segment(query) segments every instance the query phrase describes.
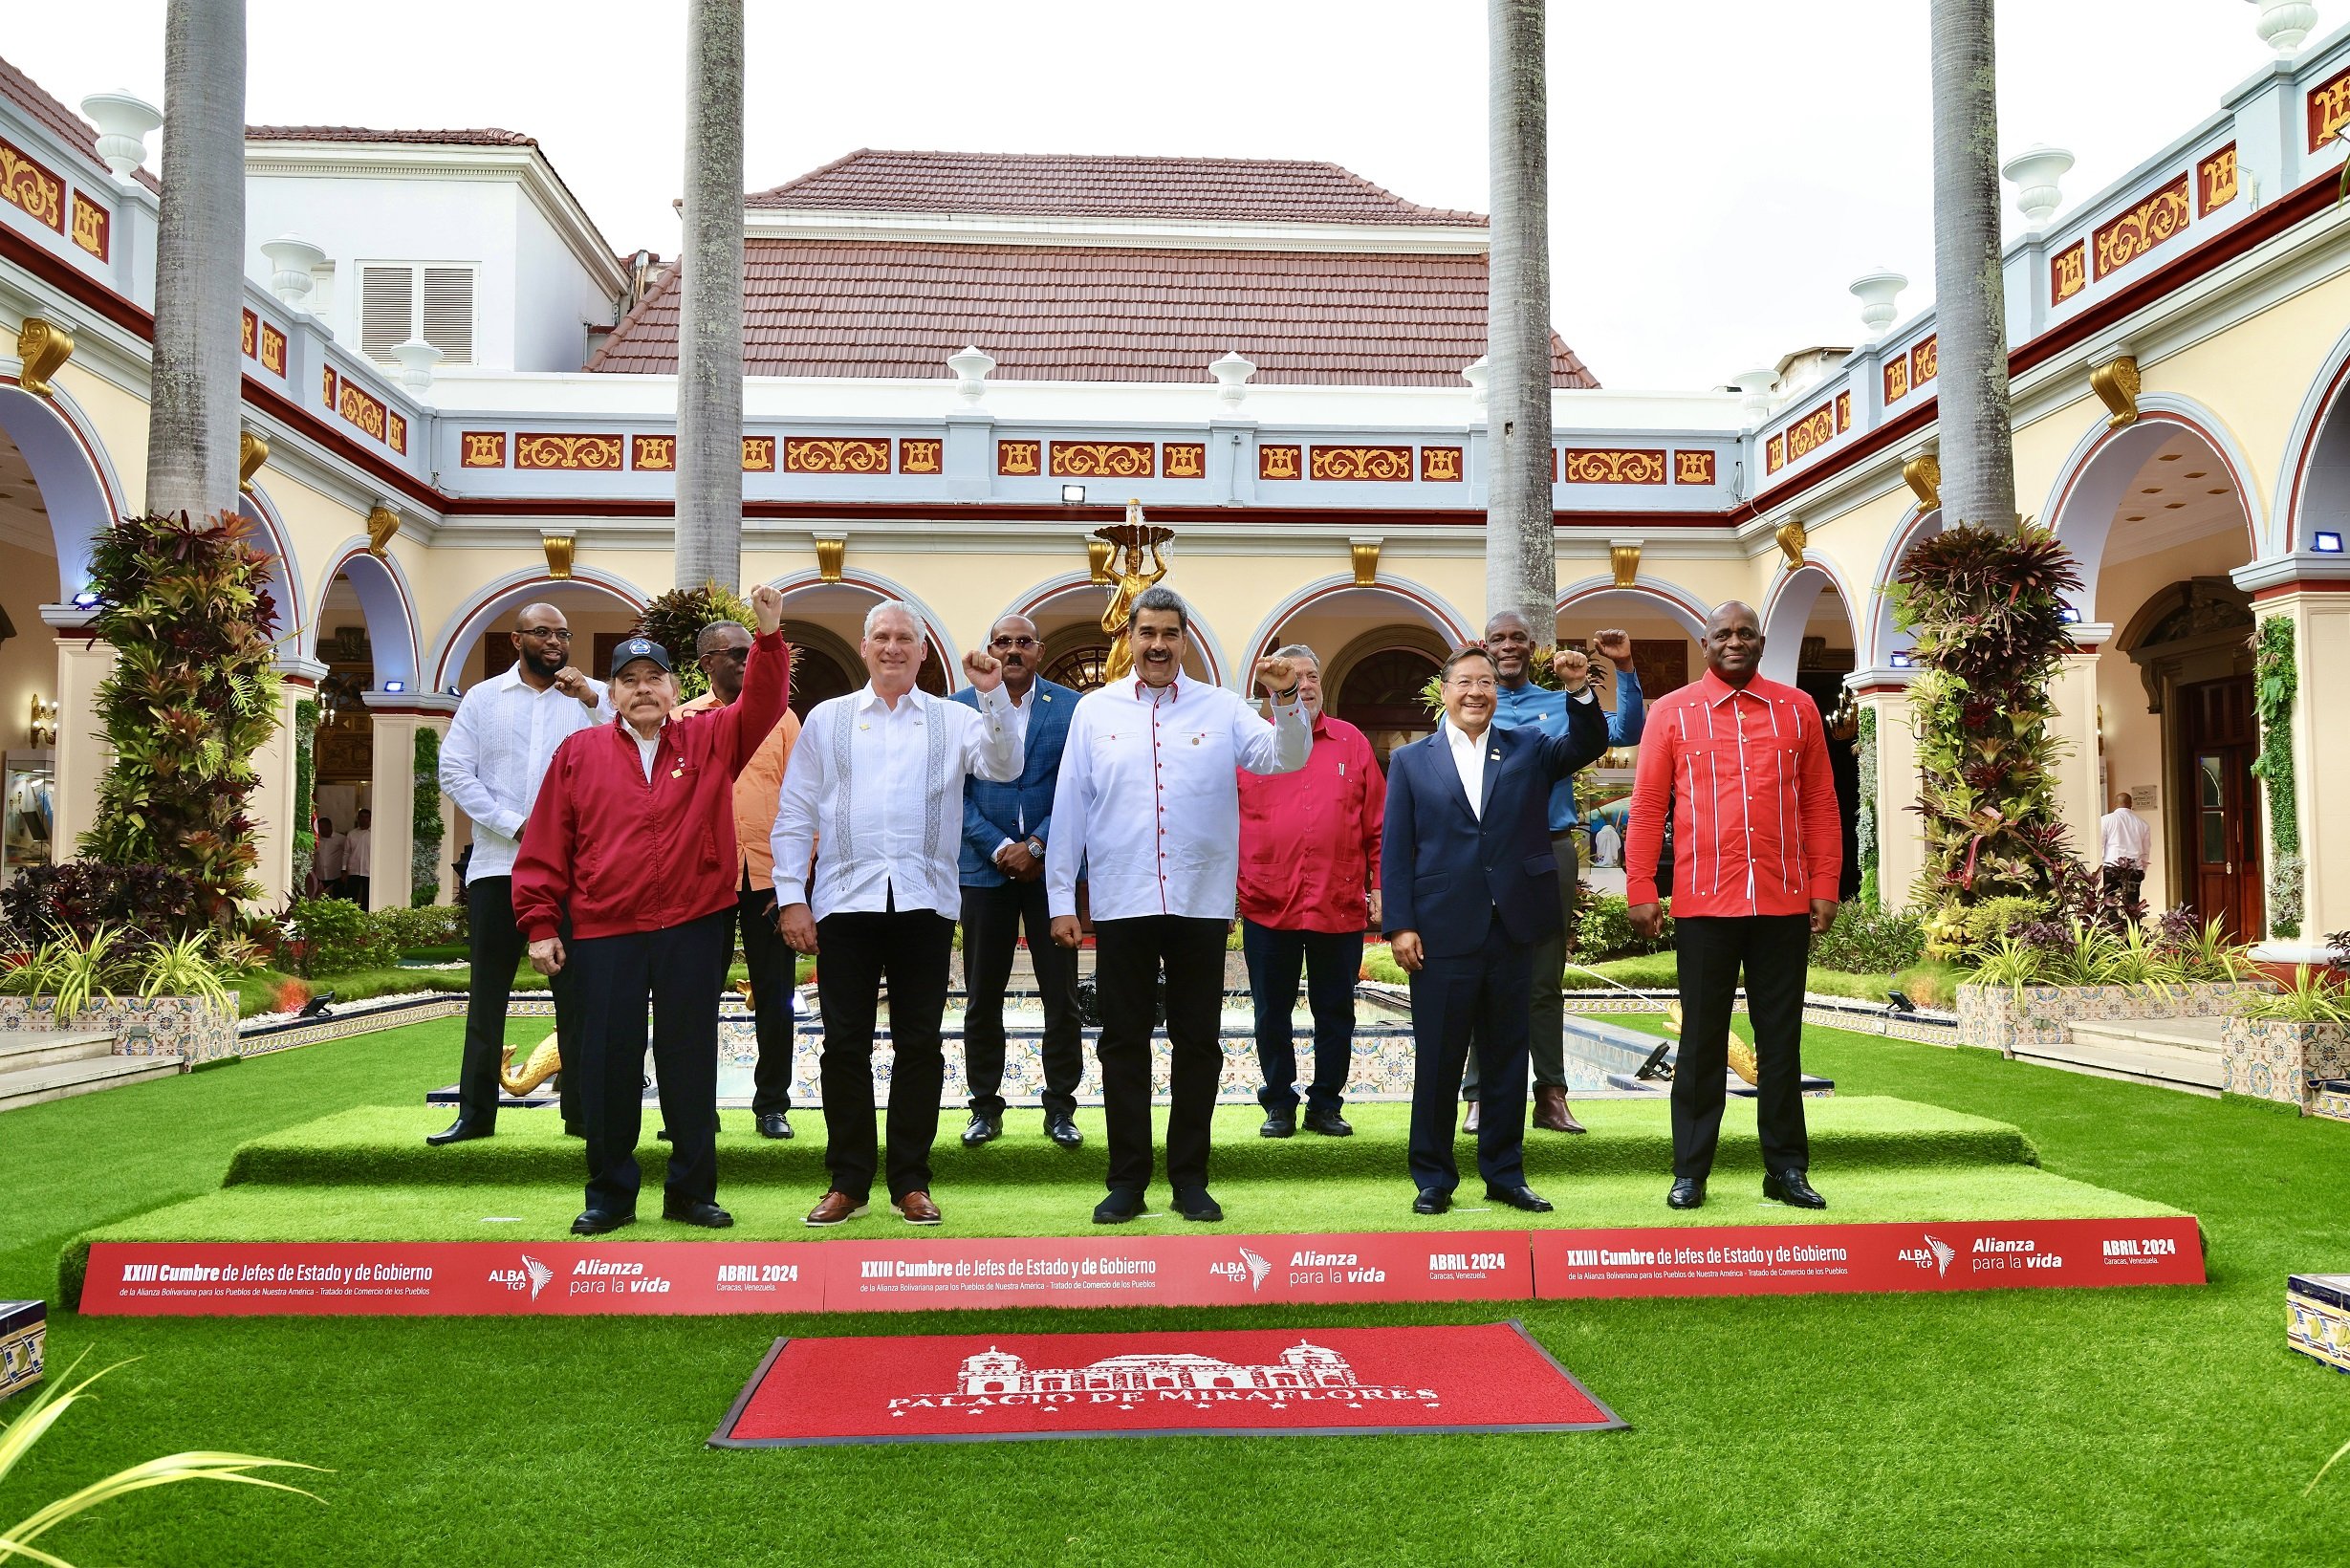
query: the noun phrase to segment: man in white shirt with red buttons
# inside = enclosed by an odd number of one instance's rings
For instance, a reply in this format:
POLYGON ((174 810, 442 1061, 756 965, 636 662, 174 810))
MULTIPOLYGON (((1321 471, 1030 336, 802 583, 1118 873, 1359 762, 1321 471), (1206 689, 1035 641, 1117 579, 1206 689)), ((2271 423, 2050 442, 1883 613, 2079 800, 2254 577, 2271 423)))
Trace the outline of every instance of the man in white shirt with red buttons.
POLYGON ((1084 867, 1097 938, 1096 976, 1102 1021, 1099 1041, 1108 1147, 1107 1195, 1093 1212, 1096 1224, 1120 1224, 1141 1215, 1152 1170, 1151 1048, 1159 981, 1164 973, 1172 1064, 1166 1171, 1177 1209, 1187 1220, 1219 1221, 1224 1215, 1207 1187, 1211 1121, 1224 1060, 1219 1031, 1226 937, 1236 909, 1239 841, 1238 769, 1260 774, 1291 773, 1306 765, 1313 744, 1311 720, 1299 699, 1297 668, 1278 656, 1259 661, 1254 673, 1273 701, 1271 726, 1241 695, 1181 676, 1189 615, 1180 595, 1157 585, 1136 599, 1127 627, 1134 674, 1081 699, 1071 723, 1055 797, 1045 867, 1054 941, 1072 949, 1082 940, 1076 905, 1078 872, 1084 867))

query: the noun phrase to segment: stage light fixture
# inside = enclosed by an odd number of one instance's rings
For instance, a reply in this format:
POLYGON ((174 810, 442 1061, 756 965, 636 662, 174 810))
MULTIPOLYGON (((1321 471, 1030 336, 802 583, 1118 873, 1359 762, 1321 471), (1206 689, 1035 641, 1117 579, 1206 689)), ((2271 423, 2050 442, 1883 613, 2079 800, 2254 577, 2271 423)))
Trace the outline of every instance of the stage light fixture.
POLYGON ((1673 1077, 1673 1067, 1665 1062, 1665 1057, 1672 1048, 1672 1042, 1665 1041, 1658 1045, 1633 1076, 1638 1080, 1670 1081, 1673 1077))
MULTIPOLYGON (((100 601, 100 595, 94 591, 85 591, 76 595, 72 601, 76 608, 87 608, 97 606, 100 601)), ((2335 547, 2339 550, 2339 544, 2335 547)))
POLYGON ((398 680, 389 680, 384 683, 382 688, 387 693, 403 693, 406 689, 405 682, 398 680))
POLYGON ((1067 505, 1082 505, 1086 498, 1086 488, 1080 484, 1064 484, 1061 488, 1061 500, 1067 505))
POLYGON ((2313 541, 2313 549, 2319 553, 2340 554, 2343 550, 2342 534, 2339 532, 2319 531, 2315 534, 2313 541))
POLYGON ((314 995, 296 1014, 297 1018, 323 1020, 334 1016, 329 1005, 335 1000, 336 992, 330 989, 314 995))
POLYGON ((1892 1012, 1906 1013, 1918 1012, 1916 1005, 1903 991, 1896 990, 1886 993, 1892 1012))
POLYGON ((1904 651, 1895 651, 1889 655, 1889 664, 1891 667, 1904 669, 1913 667, 1914 663, 1910 654, 1904 651))
POLYGON ((2081 615, 2078 608, 2070 605, 2060 606, 2059 615, 2060 621, 2067 624, 2078 624, 2082 619, 2081 615))

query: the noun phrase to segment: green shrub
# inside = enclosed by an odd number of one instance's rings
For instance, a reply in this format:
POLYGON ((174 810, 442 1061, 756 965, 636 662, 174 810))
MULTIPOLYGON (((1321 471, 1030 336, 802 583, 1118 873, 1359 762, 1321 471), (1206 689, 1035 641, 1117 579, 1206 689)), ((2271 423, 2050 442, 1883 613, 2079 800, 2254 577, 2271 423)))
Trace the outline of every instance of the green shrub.
POLYGON ((1569 947, 1570 956, 1586 963, 1660 951, 1671 947, 1673 927, 1668 915, 1660 937, 1654 941, 1641 937, 1632 927, 1627 901, 1621 895, 1598 892, 1585 883, 1577 902, 1577 927, 1569 947))
POLYGON ((339 898, 296 901, 285 919, 295 940, 300 975, 309 978, 396 965, 400 951, 400 944, 359 904, 339 898))
POLYGON ((429 905, 381 910, 369 914, 369 920, 398 954, 421 948, 464 946, 468 938, 466 912, 462 905, 429 905))
POLYGON ((431 906, 440 895, 440 853, 442 845, 441 792, 438 782, 440 733, 429 728, 420 728, 414 736, 411 879, 411 905, 431 906))
POLYGON ((1859 974, 1890 973, 1921 962, 1925 942, 1921 921, 1907 911, 1890 911, 1857 904, 1843 905, 1829 931, 1812 941, 1811 963, 1818 967, 1859 974))

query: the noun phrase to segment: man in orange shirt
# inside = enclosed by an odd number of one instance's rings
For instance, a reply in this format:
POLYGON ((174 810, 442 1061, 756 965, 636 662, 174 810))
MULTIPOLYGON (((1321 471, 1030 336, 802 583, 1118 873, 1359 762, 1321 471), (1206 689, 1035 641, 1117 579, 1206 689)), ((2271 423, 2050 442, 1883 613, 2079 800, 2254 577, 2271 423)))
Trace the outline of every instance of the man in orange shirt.
MULTIPOLYGON (((773 891, 771 837, 787 763, 800 730, 799 718, 787 708, 733 784, 733 809, 736 830, 740 940, 749 974, 757 1043, 752 1112, 760 1136, 783 1140, 794 1136, 788 1118, 794 1040, 793 1007, 794 958, 778 932, 773 891)), ((697 662, 711 689, 680 707, 680 715, 729 706, 739 700, 753 635, 737 621, 722 620, 704 628, 697 641, 697 662)))

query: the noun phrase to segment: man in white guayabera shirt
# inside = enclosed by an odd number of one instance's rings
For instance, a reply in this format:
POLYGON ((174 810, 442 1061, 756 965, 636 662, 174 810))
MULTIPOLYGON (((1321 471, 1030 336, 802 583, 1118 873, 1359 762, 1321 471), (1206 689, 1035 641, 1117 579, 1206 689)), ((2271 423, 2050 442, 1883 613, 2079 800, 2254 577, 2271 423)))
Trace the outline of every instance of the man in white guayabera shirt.
POLYGON ((959 872, 967 777, 1008 783, 1021 775, 1023 751, 998 661, 985 650, 966 653, 962 666, 978 699, 972 708, 920 692, 914 684, 927 648, 919 615, 903 601, 884 601, 868 612, 860 652, 870 679, 861 690, 819 704, 808 713, 785 776, 772 839, 774 891, 783 937, 799 952, 820 955, 816 985, 825 1029, 819 1065, 830 1186, 805 1224, 829 1227, 865 1214, 878 1163, 871 1056, 880 992, 888 989, 893 1056, 887 1112, 886 1176, 891 1207, 907 1224, 939 1225, 928 1161, 940 1116, 944 1073, 941 1028, 962 893, 959 872))
MULTIPOLYGON (((616 720, 603 686, 570 664, 572 635, 562 612, 549 603, 533 603, 520 610, 512 637, 517 658, 511 668, 475 686, 464 695, 442 748, 438 772, 442 790, 472 821, 472 850, 466 873, 470 980, 457 1120, 425 1141, 436 1145, 492 1136, 495 1126, 509 993, 526 946, 512 912, 511 881, 517 845, 557 746, 572 733, 616 720)), ((552 977, 559 1047, 567 1066, 577 1063, 577 975, 566 971, 552 977)), ((572 1072, 561 1078, 561 1110, 567 1133, 581 1132, 572 1072)))
POLYGON ((1081 699, 1071 722, 1053 810, 1054 836, 1047 845, 1047 882, 1055 942, 1073 948, 1081 941, 1076 887, 1084 865, 1097 941, 1096 977, 1103 1025, 1098 1041, 1107 1125, 1109 1192, 1093 1212, 1096 1224, 1123 1223, 1141 1214, 1152 1171, 1151 1048, 1158 985, 1164 972, 1172 1069, 1166 1166, 1175 1206, 1186 1220, 1218 1221, 1224 1215, 1207 1187, 1211 1121, 1223 1061, 1219 1028, 1226 936, 1235 913, 1239 852, 1238 768, 1258 774, 1291 773, 1306 765, 1314 742, 1310 717, 1299 698, 1299 667, 1280 656, 1258 661, 1254 674, 1274 704, 1271 725, 1239 694, 1180 675, 1188 627, 1187 606, 1172 590, 1154 586, 1136 599, 1127 629, 1134 673, 1081 699))
POLYGON ((2150 858, 2152 836, 2148 825, 2134 810, 2130 795, 2126 791, 2116 795, 2115 809, 2100 820, 2101 845, 2100 867, 2102 882, 2107 893, 2133 904, 2138 901, 2150 858))

